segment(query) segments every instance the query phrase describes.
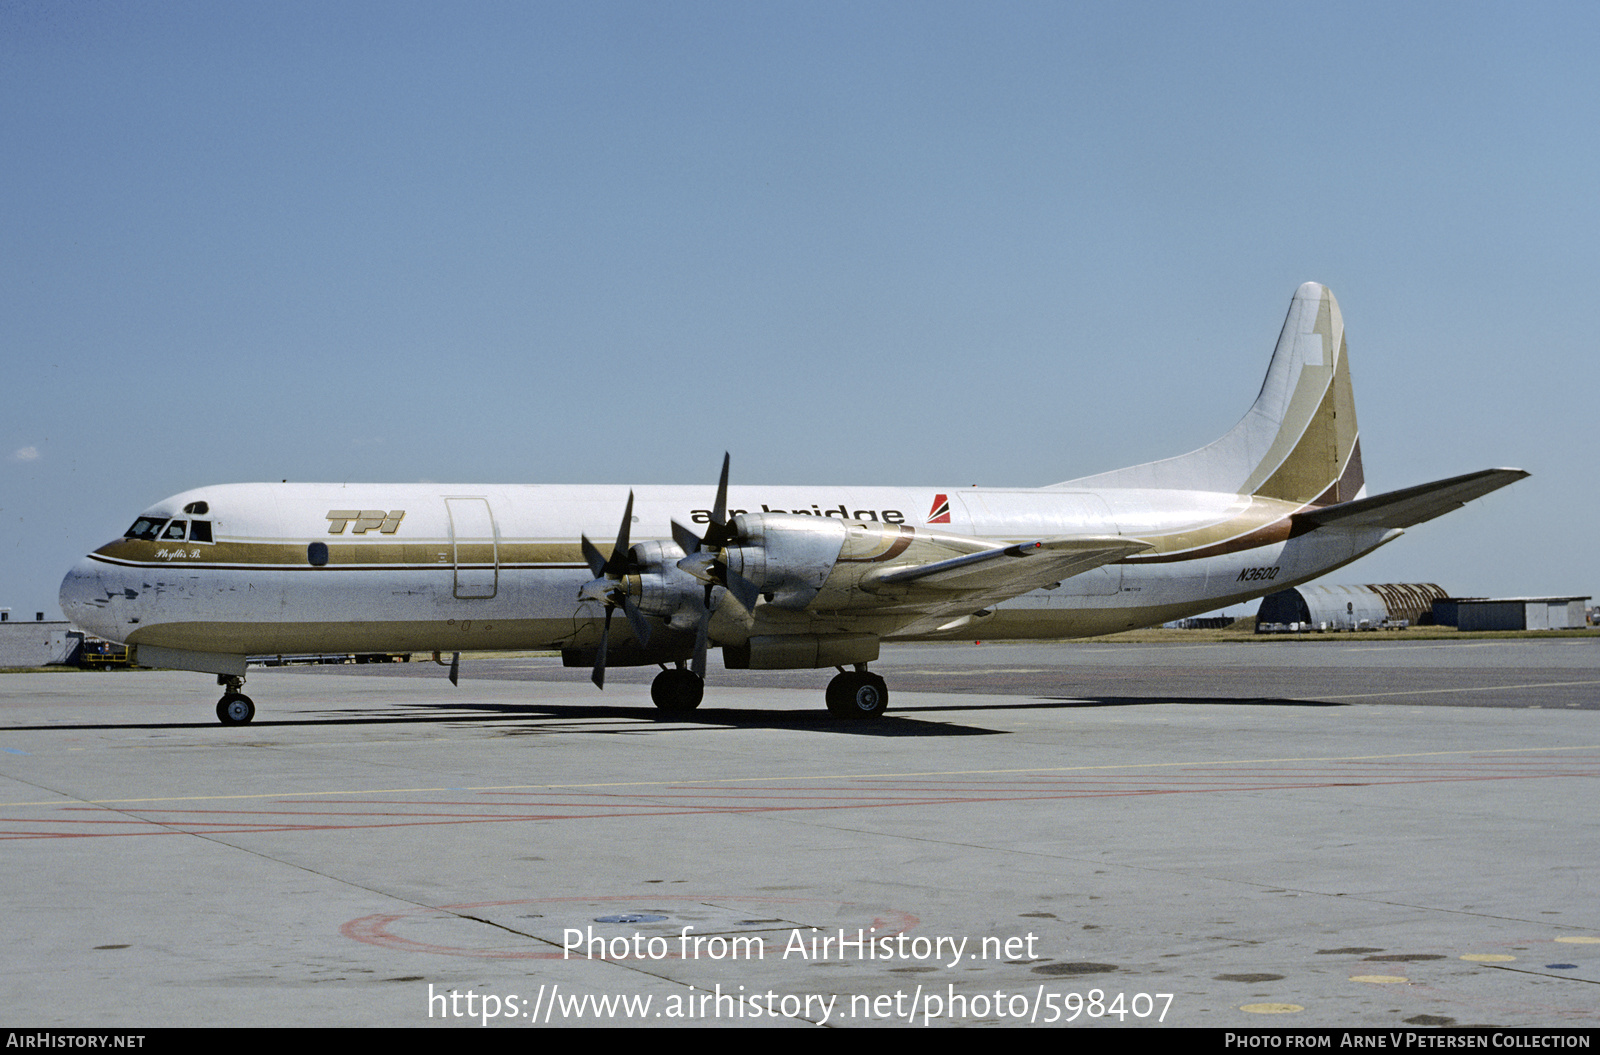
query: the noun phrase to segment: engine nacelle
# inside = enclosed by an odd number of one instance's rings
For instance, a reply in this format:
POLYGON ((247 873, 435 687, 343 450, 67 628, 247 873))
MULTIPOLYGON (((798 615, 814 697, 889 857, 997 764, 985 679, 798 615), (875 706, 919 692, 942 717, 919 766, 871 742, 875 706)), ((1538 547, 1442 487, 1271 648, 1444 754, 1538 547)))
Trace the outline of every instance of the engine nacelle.
MULTIPOLYGON (((637 576, 629 576, 629 592, 642 612, 665 619, 674 630, 694 631, 704 607, 704 584, 676 566, 683 555, 675 544, 659 541, 639 543, 631 549, 631 555, 639 571, 637 576)), ((713 596, 713 607, 718 603, 719 597, 713 596)))
POLYGON ((792 514, 741 514, 732 521, 737 541, 722 551, 727 567, 754 583, 776 608, 798 611, 810 607, 816 610, 866 609, 893 604, 907 593, 908 586, 884 583, 884 576, 898 568, 969 556, 996 548, 995 542, 901 525, 792 514))
POLYGON ((809 669, 871 662, 879 658, 879 638, 872 634, 847 634, 822 635, 792 634, 753 636, 741 644, 723 646, 724 667, 730 670, 761 669, 809 669))
POLYGON ((791 610, 802 610, 818 595, 838 561, 849 531, 847 522, 833 518, 786 514, 763 513, 738 515, 731 521, 738 542, 725 548, 722 555, 727 567, 757 585, 775 607, 791 610))

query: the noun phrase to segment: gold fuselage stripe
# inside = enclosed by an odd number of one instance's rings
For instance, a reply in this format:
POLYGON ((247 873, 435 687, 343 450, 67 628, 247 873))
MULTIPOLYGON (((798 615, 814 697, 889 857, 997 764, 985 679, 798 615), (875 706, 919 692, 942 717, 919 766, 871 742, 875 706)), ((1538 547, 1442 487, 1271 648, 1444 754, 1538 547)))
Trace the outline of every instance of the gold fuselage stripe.
MULTIPOLYGON (((496 543, 451 542, 443 540, 327 542, 327 564, 311 566, 306 547, 324 539, 312 538, 302 541, 248 541, 223 539, 213 544, 193 543, 175 544, 124 538, 101 547, 91 556, 106 563, 138 567, 166 567, 244 571, 268 568, 314 572, 333 570, 412 570, 497 567, 508 570, 579 570, 588 568, 578 545, 572 543, 500 541, 496 543)), ((1247 507, 1225 520, 1183 529, 1126 535, 1152 544, 1154 552, 1127 557, 1118 562, 1132 566, 1202 559, 1279 544, 1303 532, 1294 522, 1294 515, 1319 505, 1240 495, 1247 507)), ((872 560, 892 559, 910 545, 917 530, 905 525, 887 552, 873 555, 872 560)), ((1343 480, 1328 489, 1342 498, 1343 480)))

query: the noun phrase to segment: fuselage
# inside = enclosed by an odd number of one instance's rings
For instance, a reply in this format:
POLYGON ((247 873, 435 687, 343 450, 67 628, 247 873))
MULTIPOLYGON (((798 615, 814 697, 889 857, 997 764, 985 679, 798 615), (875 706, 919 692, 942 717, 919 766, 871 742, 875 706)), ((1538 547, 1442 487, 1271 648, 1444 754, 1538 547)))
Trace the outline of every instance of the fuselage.
MULTIPOLYGON (((630 490, 623 486, 355 484, 234 484, 187 491, 147 508, 125 536, 78 561, 61 585, 61 604, 68 617, 90 633, 127 644, 238 656, 288 653, 594 648, 604 610, 578 593, 592 578, 578 539, 610 540, 630 490)), ((851 626, 885 639, 926 637, 1063 638, 1112 632, 1206 611, 1305 581, 1358 557, 1400 533, 1389 529, 1297 532, 1290 517, 1304 505, 1256 495, 1162 489, 775 487, 730 488, 729 516, 744 512, 834 518, 905 536, 949 532, 1001 544, 1063 536, 1120 536, 1149 544, 1148 550, 935 626, 889 613, 852 613, 851 626)), ((632 541, 670 540, 673 519, 699 532, 712 514, 705 486, 634 487, 632 541)), ((720 619, 712 626, 716 645, 777 628, 792 633, 800 620, 838 623, 837 612, 776 613, 765 623, 760 604, 753 620, 720 619)))

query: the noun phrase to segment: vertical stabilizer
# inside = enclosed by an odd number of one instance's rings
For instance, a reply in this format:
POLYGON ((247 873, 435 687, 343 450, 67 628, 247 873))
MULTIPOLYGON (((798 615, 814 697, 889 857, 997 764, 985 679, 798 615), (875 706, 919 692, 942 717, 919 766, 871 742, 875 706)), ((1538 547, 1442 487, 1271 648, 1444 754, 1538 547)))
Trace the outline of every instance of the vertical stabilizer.
POLYGON ((1259 495, 1315 506, 1352 500, 1365 494, 1360 449, 1341 313, 1331 290, 1309 281, 1297 289, 1261 389, 1252 407, 1237 425, 1217 441, 1188 454, 1066 482, 1056 487, 1188 489, 1259 495))

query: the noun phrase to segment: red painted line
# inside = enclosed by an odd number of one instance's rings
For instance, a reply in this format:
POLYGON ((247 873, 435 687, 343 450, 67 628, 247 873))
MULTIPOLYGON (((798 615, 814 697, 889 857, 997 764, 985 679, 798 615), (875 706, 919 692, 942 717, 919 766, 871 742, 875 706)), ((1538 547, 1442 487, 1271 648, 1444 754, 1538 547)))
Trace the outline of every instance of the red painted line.
MULTIPOLYGON (((0 823, 19 824, 20 829, 0 831, 0 838, 84 838, 189 832, 210 834, 297 831, 336 831, 445 824, 624 819, 639 817, 692 816, 1055 801, 1090 798, 1316 789, 1361 786, 1396 787, 1410 784, 1499 781, 1594 776, 1594 772, 1417 772, 1409 768, 1401 774, 1338 772, 1298 781, 1263 779, 1264 775, 1240 774, 1231 782, 1218 782, 1214 771, 1204 780, 1141 780, 1134 776, 1075 780, 1053 779, 1050 788, 959 785, 935 787, 874 784, 872 799, 858 798, 861 788, 818 789, 811 785, 791 792, 780 787, 731 792, 724 788, 642 793, 628 796, 574 792, 570 801, 537 804, 555 812, 525 812, 526 802, 505 804, 523 808, 507 814, 481 812, 455 813, 425 809, 431 802, 416 803, 422 809, 411 811, 371 811, 366 803, 350 803, 350 808, 313 811, 236 810, 152 810, 130 818, 123 812, 98 818, 0 818, 0 823), (195 815, 280 817, 278 821, 219 820, 209 823, 188 819, 195 815), (144 831, 62 831, 60 825, 105 828, 120 826, 139 827, 144 831), (344 818, 348 823, 293 823, 289 817, 344 818), (667 807, 658 800, 683 800, 701 801, 700 807, 667 807), (360 823, 362 818, 405 817, 401 820, 360 823)), ((61 810, 113 813, 104 807, 71 806, 61 810)), ((382 805, 407 805, 403 801, 387 800, 382 805)))

